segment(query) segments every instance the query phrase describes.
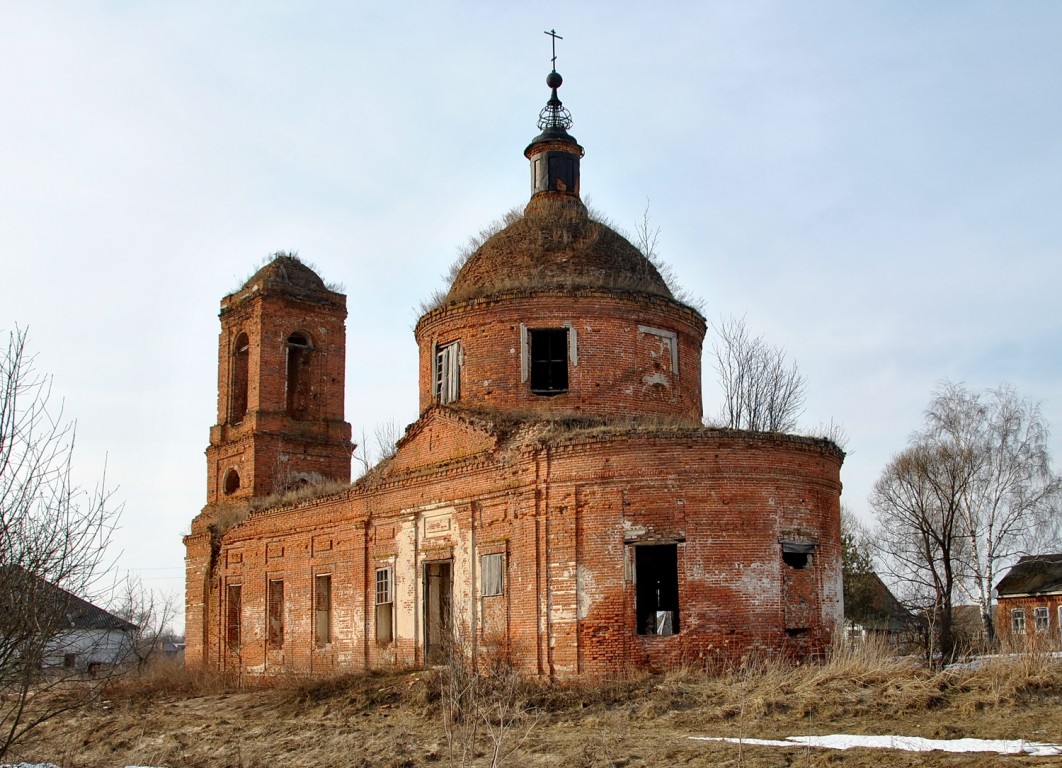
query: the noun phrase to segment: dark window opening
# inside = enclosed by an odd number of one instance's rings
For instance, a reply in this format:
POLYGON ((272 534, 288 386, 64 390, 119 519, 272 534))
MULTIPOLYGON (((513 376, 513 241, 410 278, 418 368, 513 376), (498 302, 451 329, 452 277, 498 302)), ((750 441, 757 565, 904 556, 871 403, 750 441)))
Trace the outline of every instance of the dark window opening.
POLYGON ((394 639, 394 597, 393 572, 391 568, 376 568, 375 591, 376 635, 377 643, 383 645, 391 643, 394 639))
POLYGON ((238 473, 235 469, 230 469, 226 474, 223 483, 223 490, 226 495, 231 495, 240 489, 240 477, 238 473))
POLYGON ((636 616, 638 635, 665 635, 676 634, 680 631, 679 614, 677 552, 677 544, 635 546, 636 616))
POLYGON ((227 591, 226 620, 226 644, 231 652, 238 653, 241 645, 242 585, 229 585, 227 591))
POLYGON ((788 637, 795 638, 803 636, 809 632, 808 628, 788 628, 784 631, 788 637))
POLYGON ((551 329, 529 330, 531 391, 536 394, 547 395, 561 394, 568 390, 568 329, 551 329))
POLYGON ((240 423, 246 414, 248 408, 249 364, 249 348, 248 337, 244 332, 237 337, 233 350, 232 371, 230 405, 230 423, 240 423))
POLYGON ((308 417, 311 395, 311 390, 309 370, 311 358, 312 345, 308 338, 302 333, 292 333, 287 340, 287 372, 286 411, 289 416, 296 419, 304 419, 308 417))
POLYGON ((322 647, 331 643, 331 575, 317 575, 315 579, 315 589, 314 593, 315 605, 315 639, 317 647, 322 647))
POLYGON ((782 558, 785 565, 795 569, 803 569, 812 564, 812 554, 815 548, 815 544, 803 542, 782 542, 782 558))
POLYGON ((272 649, 279 649, 283 647, 284 637, 284 580, 269 580, 267 587, 267 614, 268 636, 268 647, 272 649))
POLYGON ((64 654, 63 667, 69 669, 73 669, 76 664, 76 653, 69 653, 64 654))

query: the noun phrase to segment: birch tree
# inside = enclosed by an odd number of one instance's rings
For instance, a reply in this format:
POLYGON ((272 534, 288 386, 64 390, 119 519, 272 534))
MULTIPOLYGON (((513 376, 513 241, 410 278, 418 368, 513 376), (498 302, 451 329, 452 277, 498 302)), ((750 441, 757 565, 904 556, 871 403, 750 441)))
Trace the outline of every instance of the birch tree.
POLYGON ((962 384, 944 383, 935 394, 927 411, 926 437, 937 443, 954 446, 954 455, 964 463, 958 470, 966 476, 956 500, 960 533, 968 541, 964 552, 967 577, 962 584, 963 593, 979 606, 986 638, 991 641, 995 634, 991 593, 1002 566, 1047 545, 1057 537, 1059 479, 1052 469, 1048 441, 1049 431, 1038 404, 1028 401, 1007 385, 981 392, 972 392, 962 384))

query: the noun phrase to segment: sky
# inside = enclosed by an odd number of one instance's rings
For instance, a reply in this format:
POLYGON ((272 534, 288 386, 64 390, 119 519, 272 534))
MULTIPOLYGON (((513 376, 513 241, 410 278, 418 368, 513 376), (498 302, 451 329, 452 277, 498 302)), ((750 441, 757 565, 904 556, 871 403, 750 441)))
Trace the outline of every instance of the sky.
MULTIPOLYGON (((420 302, 438 288, 462 244, 531 194, 523 149, 535 134, 551 57, 547 29, 557 28, 561 98, 575 119, 571 132, 584 147, 582 196, 623 230, 632 233, 646 210, 659 233, 658 252, 712 323, 733 315, 789 354, 809 381, 802 431, 813 434, 833 422, 847 434, 843 502, 868 521, 873 482, 918 425, 935 387, 947 379, 980 389, 1007 383, 1043 406, 1056 464, 1062 456, 1062 317, 1055 299, 1062 281, 1062 45, 1062 5, 1054 2, 784 2, 564 3, 429 2, 0 2, 0 329, 27 328, 38 368, 53 375, 53 397, 77 423, 76 477, 91 486, 104 468, 124 511, 112 543, 116 574, 139 576, 148 588, 183 596, 183 535, 205 502, 208 429, 215 422, 219 302, 277 250, 295 251, 349 296, 346 412, 359 442, 381 423, 410 424, 418 415, 414 327, 420 302)), ((721 396, 709 353, 703 368, 705 415, 717 413, 721 396)))

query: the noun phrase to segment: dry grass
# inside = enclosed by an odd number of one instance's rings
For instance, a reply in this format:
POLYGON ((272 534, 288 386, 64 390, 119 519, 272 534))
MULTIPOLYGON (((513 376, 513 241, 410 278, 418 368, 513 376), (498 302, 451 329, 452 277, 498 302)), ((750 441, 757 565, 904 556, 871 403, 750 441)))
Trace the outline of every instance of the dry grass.
MULTIPOLYGON (((936 672, 873 648, 839 649, 824 663, 800 665, 750 657, 714 674, 682 667, 657 676, 637 671, 600 680, 581 679, 552 682, 538 678, 522 679, 505 693, 530 733, 503 764, 515 766, 768 765, 1019 765, 1051 764, 1051 758, 1002 758, 997 756, 884 754, 868 750, 820 752, 796 748, 781 750, 688 740, 691 735, 773 738, 799 734, 854 733, 896 733, 941 738, 968 736, 1057 741, 1062 731, 1062 663, 1041 655, 991 660, 975 668, 936 672)), ((169 670, 123 682, 108 689, 106 707, 89 708, 45 729, 16 756, 21 759, 52 760, 65 768, 100 765, 247 766, 424 766, 449 764, 439 669, 337 675, 326 678, 284 677, 256 687, 169 670)), ((473 764, 489 765, 488 743, 473 755, 473 764)))

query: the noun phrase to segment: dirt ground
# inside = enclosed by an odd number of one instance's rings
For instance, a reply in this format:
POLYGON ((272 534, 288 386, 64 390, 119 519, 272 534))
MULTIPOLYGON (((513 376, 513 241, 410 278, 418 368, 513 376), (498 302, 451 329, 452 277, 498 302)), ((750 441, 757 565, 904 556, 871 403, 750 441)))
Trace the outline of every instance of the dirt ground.
POLYGON ((6 759, 56 763, 63 768, 134 765, 167 767, 334 766, 395 768, 462 765, 460 747, 474 744, 471 765, 491 765, 494 744, 485 725, 503 719, 500 766, 591 768, 627 766, 1016 766, 1059 765, 1060 758, 1020 755, 925 753, 856 749, 846 751, 695 741, 690 736, 758 738, 835 734, 897 734, 935 738, 976 737, 1062 743, 1062 671, 1058 666, 940 673, 883 665, 830 665, 797 669, 743 668, 716 675, 685 671, 612 680, 557 683, 523 681, 459 692, 440 670, 352 675, 326 680, 279 681, 267 687, 207 690, 200 683, 147 681, 114 686, 100 702, 47 723, 6 759), (481 714, 448 725, 448 704, 457 701, 457 710, 481 714), (452 735, 457 753, 452 761, 447 733, 452 735))

